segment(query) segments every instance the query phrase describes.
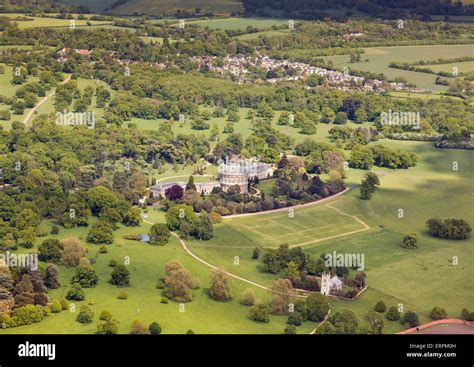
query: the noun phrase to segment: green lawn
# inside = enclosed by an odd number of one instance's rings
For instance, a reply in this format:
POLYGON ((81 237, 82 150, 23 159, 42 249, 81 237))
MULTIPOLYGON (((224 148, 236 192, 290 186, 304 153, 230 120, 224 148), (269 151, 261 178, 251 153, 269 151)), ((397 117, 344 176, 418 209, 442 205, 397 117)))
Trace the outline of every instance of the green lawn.
MULTIPOLYGON (((100 278, 97 288, 85 289, 87 298, 82 302, 76 302, 76 310, 93 300, 94 304, 90 306, 96 314, 93 324, 83 325, 75 321, 76 314, 68 311, 53 315, 37 324, 9 329, 1 329, 0 333, 42 334, 47 333, 95 333, 99 323, 98 316, 103 309, 110 310, 114 318, 120 321, 120 333, 128 333, 133 320, 137 318, 147 324, 156 321, 162 325, 163 333, 183 334, 190 328, 196 333, 282 333, 286 322, 286 316, 272 316, 269 324, 259 324, 248 319, 249 308, 239 304, 240 294, 250 285, 234 280, 232 288, 234 300, 223 303, 211 300, 206 293, 210 269, 196 261, 185 253, 176 239, 172 239, 165 247, 154 247, 140 242, 124 240, 123 235, 147 233, 150 225, 145 224, 141 227, 122 227, 116 231, 114 244, 108 246, 109 253, 97 255, 99 245, 88 245, 88 257, 97 260, 93 266, 100 278), (178 303, 161 304, 161 291, 155 288, 159 278, 164 276, 164 264, 171 260, 178 260, 190 271, 201 280, 202 287, 194 292, 195 300, 185 304, 185 312, 180 312, 178 303), (127 256, 130 260, 131 286, 123 288, 116 287, 108 283, 112 269, 107 265, 112 258, 121 263, 127 256), (125 290, 128 295, 128 300, 118 300, 116 296, 120 290, 125 290)), ((75 270, 61 266, 61 287, 48 293, 54 300, 64 297, 69 287, 69 281, 75 270)), ((76 229, 66 230, 62 229, 57 238, 76 236, 84 241, 88 229, 76 229)), ((311 322, 307 322, 298 328, 298 333, 308 333, 317 325, 311 322)), ((258 298, 267 299, 268 296, 264 290, 253 287, 258 298)))
POLYGON ((403 77, 410 82, 416 83, 417 86, 432 91, 444 91, 448 87, 434 84, 437 75, 402 70, 390 68, 388 66, 390 62, 395 61, 406 62, 410 63, 421 60, 437 60, 441 54, 443 58, 451 58, 465 56, 472 56, 474 52, 474 45, 431 45, 429 46, 402 46, 386 47, 366 48, 360 63, 350 64, 348 55, 343 55, 324 57, 326 61, 331 60, 337 68, 347 67, 359 70, 385 74, 389 78, 403 77))
MULTIPOLYGON (((381 187, 369 201, 360 201, 357 189, 328 204, 348 214, 356 215, 371 226, 370 230, 304 246, 305 251, 315 256, 334 251, 341 253, 361 253, 365 255, 366 271, 369 290, 356 301, 349 302, 332 300, 334 309, 352 308, 362 320, 368 310, 381 298, 389 306, 403 304, 405 309, 418 312, 422 321, 427 323, 429 311, 435 306, 445 307, 451 317, 458 317, 462 308, 474 305, 474 293, 470 292, 470 282, 474 274, 474 251, 472 239, 464 241, 451 241, 435 239, 427 235, 424 224, 427 219, 434 216, 463 218, 474 225, 472 188, 474 153, 469 151, 436 149, 430 143, 389 141, 381 141, 385 145, 415 152, 422 160, 416 168, 395 171, 373 168, 378 172, 390 172, 381 177, 381 187), (416 250, 404 250, 399 246, 404 235, 412 232, 418 233, 420 249, 416 250), (451 169, 453 160, 459 162, 459 171, 455 172, 451 169), (455 266, 450 263, 454 255, 459 258, 459 265, 455 266), (397 218, 398 209, 404 209, 404 219, 397 218)), ((343 232, 357 227, 356 223, 324 205, 297 209, 292 220, 286 212, 259 216, 228 219, 216 227, 216 237, 208 242, 190 241, 190 249, 211 263, 222 263, 238 275, 268 284, 275 277, 259 272, 259 262, 251 260, 252 248, 257 245, 273 247, 285 242, 294 244, 308 241, 306 236, 317 239, 338 231, 343 232), (238 266, 233 265, 235 255, 241 259, 238 266)), ((386 321, 386 332, 395 332, 401 330, 401 324, 386 321)), ((349 179, 355 181, 354 175, 360 177, 360 170, 349 170, 349 179)))

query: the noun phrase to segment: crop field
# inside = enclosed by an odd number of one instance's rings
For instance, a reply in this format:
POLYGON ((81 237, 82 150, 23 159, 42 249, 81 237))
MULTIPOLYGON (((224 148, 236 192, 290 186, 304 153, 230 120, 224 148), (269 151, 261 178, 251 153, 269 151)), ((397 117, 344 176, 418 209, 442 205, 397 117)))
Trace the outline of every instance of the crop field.
POLYGON ((451 58, 465 56, 472 56, 474 53, 474 45, 437 45, 433 46, 400 46, 388 47, 366 48, 360 63, 349 63, 349 55, 328 56, 323 58, 327 61, 331 60, 336 67, 347 67, 359 70, 385 74, 389 78, 403 77, 410 82, 416 83, 417 86, 430 91, 444 91, 448 87, 434 84, 437 75, 402 70, 390 68, 388 66, 390 62, 395 61, 406 62, 410 63, 421 60, 437 60, 441 54, 443 58, 451 58))

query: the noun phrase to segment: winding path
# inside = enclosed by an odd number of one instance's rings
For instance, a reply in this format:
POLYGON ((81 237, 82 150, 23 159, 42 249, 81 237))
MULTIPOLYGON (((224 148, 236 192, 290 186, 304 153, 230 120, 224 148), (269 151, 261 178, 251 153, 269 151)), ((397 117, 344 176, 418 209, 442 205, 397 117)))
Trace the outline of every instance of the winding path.
MULTIPOLYGON (((52 98, 56 93, 56 87, 52 92, 41 100, 36 106, 31 109, 25 118, 23 122, 26 126, 27 125, 29 121, 38 108, 40 107, 52 98)), ((71 75, 70 75, 66 77, 67 78, 58 84, 62 85, 66 83, 71 79, 71 75)))
MULTIPOLYGON (((179 242, 182 247, 186 253, 198 261, 210 268, 214 269, 218 269, 220 268, 208 262, 192 252, 189 248, 186 243, 179 235, 174 232, 170 232, 179 242)), ((263 285, 244 278, 224 270, 220 270, 226 274, 234 278, 249 284, 260 288, 270 292, 278 293, 263 285)), ((307 296, 305 295, 296 294, 296 297, 307 298, 307 296)), ((143 221, 148 224, 152 225, 155 223, 145 220, 143 221)))
MULTIPOLYGON (((294 247, 326 240, 356 233, 370 229, 369 225, 356 216, 345 213, 338 208, 328 205, 326 206, 337 211, 342 215, 351 217, 363 226, 363 228, 358 230, 319 239, 304 243, 293 245, 289 247, 294 247)), ((220 268, 208 262, 191 251, 185 241, 175 232, 170 232, 179 242, 185 252, 196 260, 208 267, 216 270, 220 268)), ((239 276, 224 270, 220 270, 226 274, 233 278, 262 289, 271 292, 282 294, 284 293, 277 292, 263 285, 239 276)), ((327 198, 317 201, 296 206, 290 208, 299 208, 316 205, 329 201, 357 187, 356 185, 355 187, 347 188, 339 193, 327 198)), ((282 208, 273 210, 255 213, 249 213, 227 216, 223 218, 227 218, 267 214, 276 212, 287 211, 289 208, 282 208)), ((331 310, 329 309, 328 313, 325 317, 309 334, 315 334, 317 330, 322 324, 328 320, 331 310)), ((304 294, 294 294, 293 296, 300 298, 307 298, 308 296, 304 294)), ((145 220, 143 221, 146 223, 152 225, 155 223, 145 220)))

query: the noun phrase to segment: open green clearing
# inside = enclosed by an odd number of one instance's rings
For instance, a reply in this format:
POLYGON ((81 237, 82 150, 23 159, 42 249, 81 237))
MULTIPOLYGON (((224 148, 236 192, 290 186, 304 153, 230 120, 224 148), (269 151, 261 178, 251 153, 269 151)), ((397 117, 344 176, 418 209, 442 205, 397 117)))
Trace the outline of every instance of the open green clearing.
MULTIPOLYGON (((27 20, 17 20, 14 18, 21 17, 25 17, 25 15, 18 13, 13 13, 9 14, 1 14, 12 19, 17 23, 19 28, 22 29, 34 28, 43 27, 69 27, 71 20, 69 19, 61 19, 45 17, 36 17, 26 16, 27 20)), ((87 19, 82 20, 74 19, 75 25, 78 26, 86 26, 89 21, 93 25, 100 25, 109 24, 112 22, 98 21, 90 21, 87 19)))
MULTIPOLYGON (((337 125, 319 123, 317 126, 317 133, 314 135, 308 135, 300 133, 300 129, 287 125, 278 125, 277 122, 281 111, 275 111, 275 115, 272 122, 272 127, 283 133, 287 134, 294 138, 296 143, 301 142, 309 138, 319 141, 327 141, 328 134, 329 130, 337 125)), ((239 108, 240 121, 233 123, 234 133, 240 133, 244 139, 246 138, 253 132, 250 120, 246 118, 249 108, 239 108)), ((172 127, 175 134, 187 134, 204 135, 208 140, 210 135, 210 129, 202 130, 196 130, 192 129, 190 120, 186 119, 184 123, 174 122, 172 127)), ((149 120, 136 118, 132 118, 130 122, 135 123, 138 129, 147 130, 155 130, 159 129, 160 122, 166 121, 163 119, 157 119, 149 120)), ((222 133, 227 121, 226 116, 223 117, 212 117, 208 122, 210 125, 217 124, 220 134, 220 138, 223 139, 229 134, 222 133)), ((371 123, 361 124, 356 124, 352 122, 348 122, 347 126, 353 127, 372 126, 371 123)), ((215 109, 202 106, 201 111, 207 110, 211 112, 215 109)), ((216 141, 211 141, 211 145, 215 145, 216 141)))
POLYGON ((187 24, 194 24, 198 25, 202 27, 208 27, 211 29, 217 29, 232 30, 245 29, 250 26, 254 28, 263 29, 270 28, 273 26, 277 26, 288 25, 289 19, 261 18, 234 18, 229 18, 200 20, 189 22, 187 24))
MULTIPOLYGON (((15 95, 17 89, 21 87, 21 85, 12 85, 11 82, 13 71, 13 67, 5 64, 0 64, 5 67, 5 73, 0 74, 0 88, 1 94, 10 97, 15 95)), ((3 128, 8 129, 13 121, 23 121, 31 109, 25 109, 22 115, 12 113, 10 120, 0 120, 0 124, 3 128)), ((0 104, 0 110, 10 110, 10 106, 0 104)), ((36 77, 31 77, 27 81, 31 82, 40 80, 36 77)), ((8 46, 5 48, 12 47, 17 47, 15 46, 8 46)), ((43 98, 38 98, 39 101, 43 98)))
MULTIPOLYGON (((417 153, 422 159, 417 167, 407 170, 393 171, 380 177, 382 185, 369 202, 358 200, 358 190, 354 190, 343 196, 327 203, 351 215, 355 215, 371 226, 370 230, 304 246, 305 251, 315 256, 334 251, 341 253, 364 253, 369 290, 356 301, 348 302, 332 299, 333 309, 350 308, 357 312, 361 319, 378 300, 383 299, 387 305, 403 304, 406 309, 417 311, 422 322, 427 322, 429 311, 435 306, 445 307, 451 317, 458 317, 461 309, 474 304, 474 294, 470 291, 470 280, 474 275, 474 251, 472 239, 460 242, 435 239, 427 235, 424 224, 427 219, 433 216, 463 218, 473 223, 472 208, 474 204, 472 189, 474 154, 468 151, 436 149, 430 143, 383 141, 384 145, 417 153), (418 232, 420 249, 411 251, 402 249, 400 243, 404 234, 418 232), (452 171, 453 160, 459 162, 459 172, 452 171), (451 264, 454 255, 458 257, 459 265, 455 266, 451 264), (400 219, 397 215, 400 208, 404 210, 404 218, 400 219)), ((306 208, 296 209, 293 220, 284 212, 259 216, 225 219, 223 224, 217 225, 215 238, 208 242, 190 241, 190 247, 194 253, 215 264, 223 264, 232 272, 255 281, 268 282, 276 276, 258 272, 259 261, 251 260, 252 248, 259 245, 274 247, 284 242, 294 244, 306 241, 305 234, 311 233, 312 238, 324 237, 331 226, 341 232, 351 229, 355 224, 323 204, 306 208), (240 265, 234 266, 234 256, 240 257, 240 265)), ((401 325, 387 321, 385 332, 395 332, 401 329, 401 325)), ((349 170, 349 176, 353 175, 355 170, 349 170)))
MULTIPOLYGON (((104 82, 99 80, 85 79, 80 78, 75 80, 80 91, 83 92, 85 88, 89 86, 94 88, 94 91, 98 86, 102 86, 106 87, 108 85, 104 82)), ((56 112, 54 105, 54 97, 48 100, 47 102, 42 105, 35 111, 35 115, 42 114, 48 114, 56 112)), ((103 117, 104 112, 104 108, 96 108, 96 98, 95 93, 92 97, 92 102, 88 109, 89 112, 93 112, 95 115, 96 121, 103 117)), ((111 89, 112 96, 115 92, 111 89)), ((34 117, 31 118, 34 119, 34 117)))
POLYGON ((398 77, 402 77, 411 82, 424 89, 434 91, 445 91, 448 87, 434 84, 437 75, 402 70, 390 68, 388 66, 390 62, 395 61, 406 62, 410 63, 421 60, 435 60, 440 57, 447 58, 451 58, 465 56, 472 56, 474 53, 474 45, 437 45, 433 46, 404 46, 365 48, 365 54, 362 55, 362 61, 359 63, 349 63, 349 55, 343 55, 323 57, 327 61, 332 61, 336 67, 347 67, 359 70, 385 74, 388 78, 392 79, 398 77))

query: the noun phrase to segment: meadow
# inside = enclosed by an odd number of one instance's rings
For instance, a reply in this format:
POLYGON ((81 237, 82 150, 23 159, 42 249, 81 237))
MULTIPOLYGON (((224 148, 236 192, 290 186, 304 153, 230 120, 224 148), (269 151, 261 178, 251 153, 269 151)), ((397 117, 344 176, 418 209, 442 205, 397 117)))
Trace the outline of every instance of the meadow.
POLYGON ((469 61, 465 62, 449 63, 444 64, 426 65, 422 66, 428 68, 436 72, 443 72, 454 73, 456 69, 460 73, 466 73, 474 71, 474 61, 469 61))
MULTIPOLYGON (((163 327, 163 333, 184 334, 190 329, 197 333, 282 333, 286 322, 286 316, 272 316, 269 324, 256 323, 248 319, 249 308, 239 304, 240 294, 250 285, 234 281, 232 287, 234 299, 228 302, 218 302, 210 299, 207 294, 209 274, 209 268, 193 259, 185 253, 176 239, 172 238, 168 244, 162 247, 154 247, 142 242, 124 240, 123 235, 148 233, 149 225, 144 222, 141 227, 121 227, 116 231, 114 244, 107 246, 108 254, 98 254, 98 245, 87 244, 88 252, 87 256, 94 262, 94 268, 100 279, 99 284, 94 288, 85 289, 86 295, 85 301, 75 303, 76 312, 63 311, 59 314, 53 314, 38 324, 8 329, 0 329, 0 333, 36 334, 63 333, 91 334, 97 332, 98 316, 102 310, 107 309, 111 312, 114 318, 120 321, 119 328, 120 333, 128 333, 133 320, 138 319, 146 324, 156 321, 163 327), (159 278, 164 277, 164 265, 171 260, 178 260, 187 269, 201 280, 201 288, 194 291, 194 300, 184 305, 184 312, 180 312, 180 304, 171 301, 167 304, 161 303, 161 291, 155 288, 159 278), (124 262, 126 258, 130 260, 131 284, 129 287, 118 287, 108 283, 112 269, 108 264, 113 259, 120 263, 124 262), (95 313, 94 323, 84 325, 75 321, 79 307, 88 304, 95 313), (128 294, 128 299, 120 300, 115 297, 122 290, 128 294)), ((49 295, 54 299, 59 299, 65 296, 70 286, 69 282, 74 273, 74 269, 60 266, 61 288, 49 291, 49 295)), ((67 230, 61 229, 59 235, 51 236, 59 239, 74 236, 85 242, 87 231, 86 227, 67 230)), ((308 333, 317 325, 311 322, 307 322, 298 328, 298 333, 308 333)), ((267 292, 257 287, 253 287, 258 298, 268 299, 267 292)), ((46 221, 43 226, 48 229, 54 223, 46 221)))
POLYGON ((241 29, 243 30, 250 26, 255 28, 262 29, 270 28, 273 26, 277 26, 288 25, 289 19, 267 18, 242 18, 233 17, 229 18, 220 18, 213 19, 199 20, 188 22, 188 24, 193 24, 198 25, 202 27, 208 27, 211 29, 237 30, 241 29))
MULTIPOLYGON (((309 138, 319 141, 327 141, 329 130, 335 125, 319 123, 317 126, 317 133, 314 135, 308 135, 300 133, 300 129, 287 125, 278 125, 277 121, 280 115, 281 111, 275 111, 275 115, 272 121, 272 127, 282 133, 289 135, 294 139, 297 144, 309 138)), ((188 134, 203 135, 210 140, 211 147, 217 143, 209 139, 210 135, 210 129, 202 130, 196 130, 192 129, 190 120, 186 118, 183 123, 177 122, 173 123, 173 131, 177 134, 188 134)), ((245 140, 253 131, 250 120, 246 118, 249 108, 239 108, 240 121, 233 123, 234 133, 240 133, 245 140)), ((160 119, 147 120, 138 118, 132 118, 131 122, 136 125, 138 129, 147 130, 155 130, 159 128, 159 123, 166 120, 160 119)), ((228 134, 222 133, 227 121, 226 115, 223 117, 212 117, 207 122, 212 127, 213 124, 217 124, 219 131, 221 140, 225 138, 228 134)), ((346 125, 352 127, 371 126, 371 123, 357 124, 350 121, 346 125)), ((201 107, 201 111, 207 110, 211 112, 215 110, 207 107, 201 107)))
MULTIPOLYGON (((13 67, 5 64, 1 64, 5 69, 5 73, 0 74, 0 90, 3 95, 10 97, 15 95, 16 91, 21 85, 12 85, 11 80, 13 72, 13 67)), ((10 128, 12 121, 23 121, 31 109, 25 109, 23 114, 11 114, 11 118, 8 120, 0 120, 0 126, 6 129, 10 128)), ((0 109, 5 110, 5 109, 9 110, 10 106, 0 104, 0 109)), ((30 77, 29 80, 30 82, 38 81, 38 77, 30 77)), ((16 46, 7 46, 10 47, 18 47, 16 46)), ((39 101, 42 98, 38 98, 39 101)))
MULTIPOLYGON (((25 17, 23 14, 17 13, 12 13, 8 14, 2 14, 2 15, 13 19, 17 24, 20 29, 36 28, 43 27, 41 28, 58 27, 69 27, 71 19, 61 19, 46 17, 37 17, 27 16, 26 18, 29 20, 17 20, 16 17, 25 17)), ((87 19, 82 20, 74 19, 75 26, 87 26, 88 21, 92 25, 102 25, 111 24, 111 22, 101 21, 91 21, 87 19)), ((74 17, 77 18, 77 16, 74 17)))
MULTIPOLYGON (((263 214, 259 216, 227 219, 216 227, 216 237, 206 242, 190 241, 190 248, 195 253, 211 263, 224 265, 231 271, 240 276, 267 284, 275 277, 259 271, 259 262, 251 259, 252 249, 256 246, 274 247, 284 242, 294 245, 300 243, 308 254, 315 256, 334 251, 341 253, 361 253, 365 255, 365 269, 369 290, 354 302, 331 300, 334 309, 349 308, 354 310, 362 321, 367 312, 379 300, 384 300, 387 305, 403 304, 404 309, 418 311, 421 321, 427 323, 429 311, 435 306, 445 307, 451 317, 458 317, 462 308, 474 306, 474 294, 469 292, 471 279, 474 275, 474 251, 472 239, 459 242, 435 239, 427 235, 424 222, 433 216, 463 218, 472 224, 474 220, 472 213, 473 204, 472 187, 474 154, 468 151, 436 149, 430 143, 383 141, 384 145, 417 153, 422 158, 417 167, 400 171, 374 169, 388 174, 380 175, 381 185, 370 201, 360 201, 357 189, 325 204, 295 210, 293 219, 288 217, 288 213, 263 214), (369 225, 371 229, 354 234, 307 244, 306 234, 315 241, 319 238, 356 229, 358 224, 340 213, 355 215, 369 225), (414 231, 418 234, 420 247, 416 250, 406 250, 399 247, 403 236, 414 231), (459 171, 452 171, 453 160, 459 163, 459 171), (236 255, 241 259, 238 266, 232 265, 236 255), (404 209, 404 218, 398 218, 398 209, 404 209), (452 265, 453 256, 458 256, 459 265, 452 265), (329 210, 328 205, 341 211, 329 210)), ((395 332, 403 329, 400 324, 387 321, 386 332, 395 332)), ((349 170, 349 177, 360 174, 359 170, 349 170)))
POLYGON ((349 55, 341 55, 324 57, 326 62, 332 61, 335 66, 340 68, 347 67, 357 70, 367 71, 377 73, 382 73, 391 79, 398 77, 403 77, 408 81, 416 84, 418 87, 435 92, 440 92, 445 91, 448 87, 435 84, 436 75, 389 68, 388 66, 390 62, 395 61, 406 62, 410 63, 421 60, 429 61, 438 59, 441 54, 443 58, 451 58, 465 56, 472 56, 474 49, 473 45, 431 45, 429 46, 401 46, 385 47, 365 48, 365 53, 361 55, 362 62, 356 63, 349 63, 349 55))

